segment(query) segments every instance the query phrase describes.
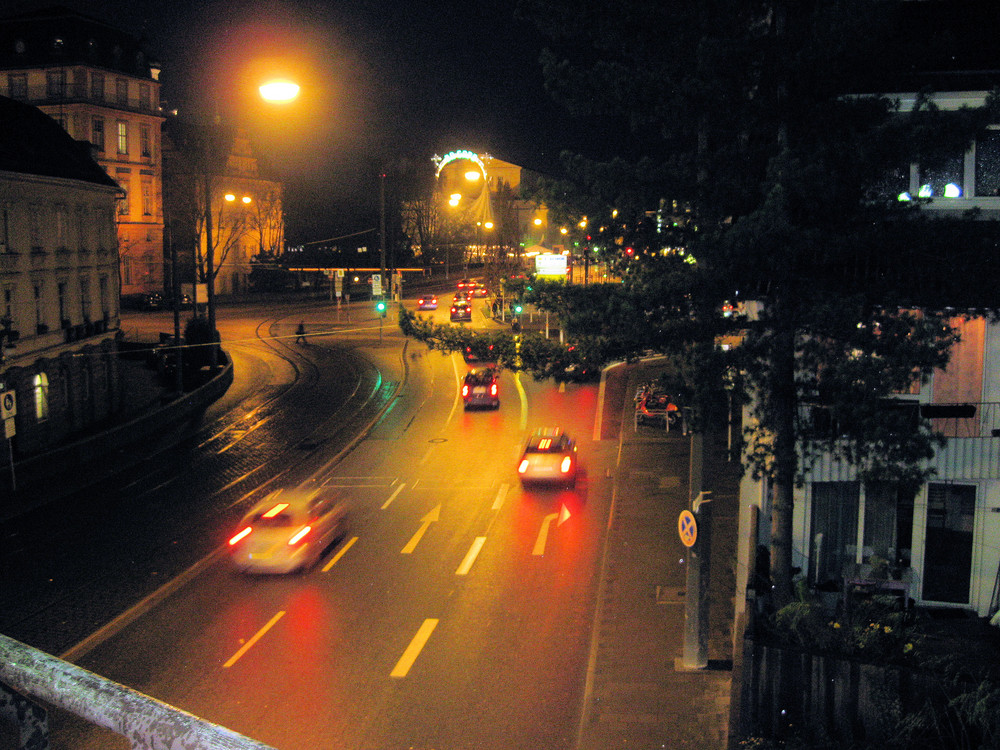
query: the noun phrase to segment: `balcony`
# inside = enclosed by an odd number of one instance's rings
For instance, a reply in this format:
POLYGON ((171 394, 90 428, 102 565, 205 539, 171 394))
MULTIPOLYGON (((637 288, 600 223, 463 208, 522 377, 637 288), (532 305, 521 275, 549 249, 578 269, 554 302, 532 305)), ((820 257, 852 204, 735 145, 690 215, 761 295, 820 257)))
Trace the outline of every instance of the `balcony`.
MULTIPOLYGON (((912 429, 917 429, 921 422, 928 423, 933 431, 946 438, 946 444, 935 451, 935 455, 928 463, 940 479, 959 477, 970 480, 1000 479, 1000 402, 958 403, 941 403, 923 404, 912 401, 887 401, 887 408, 907 410, 912 416, 912 429)), ((808 481, 842 481, 856 478, 854 469, 826 455, 817 460, 808 473, 808 481)), ((806 406, 816 437, 827 436, 836 431, 836 427, 830 420, 823 406, 806 406)))

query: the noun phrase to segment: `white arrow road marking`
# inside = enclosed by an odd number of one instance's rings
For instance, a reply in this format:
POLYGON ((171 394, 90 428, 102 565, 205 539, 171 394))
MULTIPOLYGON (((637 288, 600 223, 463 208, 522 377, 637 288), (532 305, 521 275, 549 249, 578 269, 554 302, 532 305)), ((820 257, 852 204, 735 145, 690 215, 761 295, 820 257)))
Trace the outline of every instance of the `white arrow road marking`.
POLYGON ((240 648, 227 662, 223 664, 223 668, 231 667, 237 661, 262 637, 270 630, 285 613, 285 611, 279 611, 275 616, 240 648))
POLYGON ((352 537, 331 559, 322 569, 322 572, 328 572, 344 555, 358 539, 358 537, 352 537))
POLYGON ((509 488, 508 484, 505 483, 500 486, 495 499, 492 505, 492 510, 499 510, 502 506, 509 488))
POLYGON ((553 513, 547 514, 544 518, 532 552, 533 556, 540 556, 544 554, 549 530, 552 522, 558 519, 557 526, 562 525, 570 516, 570 512, 564 503, 559 513, 553 513))
POLYGON ((456 575, 466 575, 469 571, 485 542, 487 537, 476 537, 471 547, 459 567, 456 571, 456 575))
POLYGON ((406 676, 424 646, 438 623, 438 619, 429 619, 425 620, 397 663, 390 674, 391 677, 401 678, 406 676))
POLYGON ((385 510, 407 485, 405 483, 401 483, 397 488, 383 504, 380 509, 385 510))
POLYGON ((438 521, 440 516, 441 504, 439 504, 421 519, 421 526, 407 544, 401 551, 402 554, 408 554, 412 553, 429 527, 431 523, 438 521))

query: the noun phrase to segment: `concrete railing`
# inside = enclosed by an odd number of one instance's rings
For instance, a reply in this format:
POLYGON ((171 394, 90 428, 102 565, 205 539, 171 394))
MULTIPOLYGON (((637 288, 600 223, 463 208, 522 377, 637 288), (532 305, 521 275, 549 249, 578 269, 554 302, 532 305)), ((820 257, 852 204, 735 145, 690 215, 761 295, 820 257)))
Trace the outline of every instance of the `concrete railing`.
POLYGON ((57 658, 6 636, 0 635, 0 720, 14 720, 18 725, 19 749, 46 750, 50 747, 46 711, 23 696, 42 701, 71 713, 93 724, 128 738, 134 750, 275 750, 272 746, 256 741, 57 658), (3 690, 4 685, 15 693, 3 690))

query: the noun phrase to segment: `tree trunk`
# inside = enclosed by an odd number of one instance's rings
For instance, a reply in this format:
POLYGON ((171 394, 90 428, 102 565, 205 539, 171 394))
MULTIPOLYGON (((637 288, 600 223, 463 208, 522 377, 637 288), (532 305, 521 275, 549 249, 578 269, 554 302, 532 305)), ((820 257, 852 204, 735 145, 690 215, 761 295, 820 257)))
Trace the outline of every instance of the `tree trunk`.
POLYGON ((795 421, 796 399, 795 372, 795 330, 792 325, 777 330, 771 381, 775 430, 774 441, 774 463, 771 521, 771 576, 774 587, 772 593, 775 608, 780 608, 793 599, 792 576, 792 528, 795 480, 797 468, 795 421))

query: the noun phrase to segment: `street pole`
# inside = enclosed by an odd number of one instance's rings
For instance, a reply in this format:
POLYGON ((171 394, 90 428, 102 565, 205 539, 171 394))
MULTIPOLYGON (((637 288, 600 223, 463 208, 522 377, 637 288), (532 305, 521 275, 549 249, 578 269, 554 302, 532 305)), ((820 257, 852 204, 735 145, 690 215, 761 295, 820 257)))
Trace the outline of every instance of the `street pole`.
POLYGON ((212 231, 211 187, 212 179, 206 158, 204 179, 205 183, 205 225, 206 247, 206 273, 207 307, 208 321, 211 344, 209 348, 210 356, 210 364, 213 370, 217 365, 217 350, 215 344, 216 318, 214 280, 214 257, 212 231))
POLYGON ((697 524, 696 544, 689 549, 687 561, 685 605, 685 622, 682 664, 686 669, 702 669, 708 666, 710 558, 711 536, 711 502, 704 497, 707 493, 702 490, 703 470, 703 434, 699 431, 692 431, 690 442, 689 495, 697 524))
POLYGON ((384 283, 386 271, 386 227, 385 204, 385 182, 386 174, 383 170, 380 175, 380 247, 381 269, 381 277, 384 283))

